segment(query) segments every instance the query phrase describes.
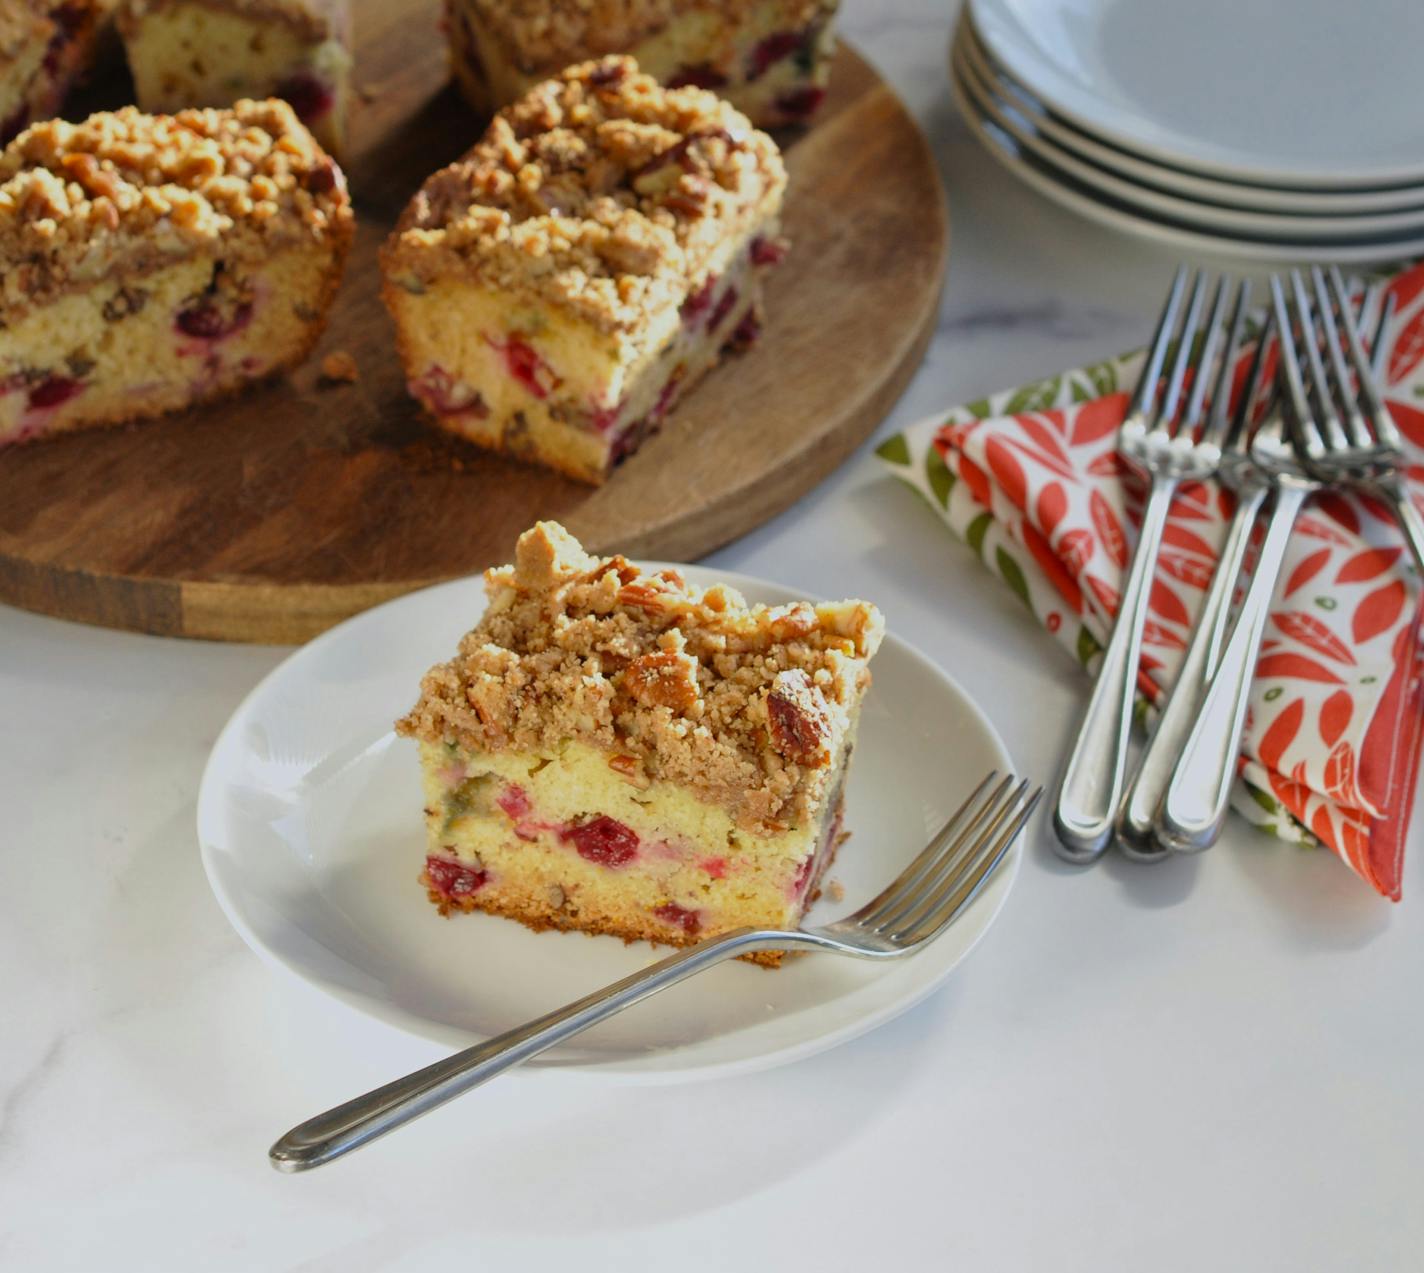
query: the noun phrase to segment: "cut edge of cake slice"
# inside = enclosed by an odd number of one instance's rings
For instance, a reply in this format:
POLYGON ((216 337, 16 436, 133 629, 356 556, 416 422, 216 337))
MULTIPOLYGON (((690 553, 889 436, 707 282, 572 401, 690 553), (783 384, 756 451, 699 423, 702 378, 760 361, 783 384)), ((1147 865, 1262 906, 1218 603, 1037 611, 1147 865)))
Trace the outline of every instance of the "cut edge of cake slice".
POLYGON ((54 120, 23 132, 0 156, 0 445, 152 416, 234 392, 301 362, 320 338, 354 231, 344 177, 283 101, 271 100, 165 116, 147 116, 132 108, 94 115, 78 125, 54 120))
POLYGON ((382 252, 383 297, 392 314, 410 391, 439 427, 479 444, 597 484, 658 425, 728 346, 739 347, 756 337, 762 276, 785 252, 777 221, 787 176, 775 143, 714 95, 697 89, 664 90, 627 58, 613 57, 569 68, 496 116, 480 142, 463 159, 432 176, 415 196, 382 252))
POLYGON ((717 92, 761 128, 772 128, 809 123, 825 97, 835 45, 834 22, 839 0, 742 0, 714 5, 704 0, 593 0, 574 6, 547 0, 514 6, 500 0, 445 0, 452 72, 464 96, 476 110, 486 115, 517 99, 533 85, 568 64, 613 51, 634 57, 645 71, 669 87, 695 86, 717 92))
MULTIPOLYGON (((683 945, 738 927, 794 928, 815 895, 843 834, 844 786, 872 658, 884 632, 879 611, 865 602, 750 607, 733 588, 692 586, 675 569, 650 573, 621 557, 593 558, 558 524, 541 522, 519 539, 515 565, 487 571, 488 610, 454 657, 426 674, 419 701, 396 729, 419 742, 427 836, 422 884, 442 913, 479 910, 520 920, 534 929, 557 928, 683 945)), ((776 965, 781 953, 755 955, 755 962, 776 965)))
POLYGON ((31 123, 57 114, 75 80, 87 69, 104 9, 100 0, 14 0, 0 7, 0 146, 9 141, 31 123))
POLYGON ((141 109, 153 113, 172 113, 184 108, 232 105, 234 100, 276 97, 286 100, 324 148, 339 157, 344 152, 350 103, 351 23, 348 0, 121 0, 116 16, 141 109))

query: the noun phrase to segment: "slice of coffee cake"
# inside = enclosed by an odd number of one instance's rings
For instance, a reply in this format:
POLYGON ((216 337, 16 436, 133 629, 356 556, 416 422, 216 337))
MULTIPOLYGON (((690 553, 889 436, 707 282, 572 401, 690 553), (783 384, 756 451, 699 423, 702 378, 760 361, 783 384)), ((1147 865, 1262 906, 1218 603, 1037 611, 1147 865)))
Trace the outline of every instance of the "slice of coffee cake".
POLYGON ((776 222, 787 177, 775 144, 714 95, 695 88, 664 90, 625 57, 573 66, 497 116, 470 154, 430 178, 409 206, 382 254, 383 296, 394 318, 410 390, 441 427, 484 446, 547 465, 586 482, 600 483, 716 361, 722 349, 755 336, 762 273, 784 253, 776 222))
POLYGON ((611 53, 627 53, 648 73, 670 87, 692 85, 716 91, 762 128, 807 122, 824 99, 834 45, 833 23, 839 0, 586 0, 574 5, 562 0, 445 0, 452 69, 464 95, 477 110, 487 114, 519 97, 532 85, 571 63, 611 53))
POLYGON ((240 99, 278 97, 287 101, 324 148, 340 154, 344 143, 349 99, 351 24, 347 0, 122 0, 116 16, 142 110, 169 113, 188 107, 227 106, 240 99))
POLYGON ((282 101, 272 101, 153 117, 131 108, 92 116, 80 125, 54 121, 27 129, 0 154, 0 445, 79 428, 130 421, 220 396, 302 361, 321 333, 351 238, 352 218, 342 174, 282 101))
MULTIPOLYGON (((429 843, 421 881, 442 911, 479 909, 528 923, 681 945, 744 925, 785 928, 797 924, 840 838, 844 782, 871 659, 884 633, 879 611, 865 602, 750 607, 731 587, 692 587, 673 569, 648 575, 622 557, 594 559, 558 524, 540 523, 519 538, 515 565, 487 572, 488 611, 451 660, 424 677, 420 701, 396 729, 420 742, 429 843)), ((774 965, 777 953, 754 958, 774 965)))

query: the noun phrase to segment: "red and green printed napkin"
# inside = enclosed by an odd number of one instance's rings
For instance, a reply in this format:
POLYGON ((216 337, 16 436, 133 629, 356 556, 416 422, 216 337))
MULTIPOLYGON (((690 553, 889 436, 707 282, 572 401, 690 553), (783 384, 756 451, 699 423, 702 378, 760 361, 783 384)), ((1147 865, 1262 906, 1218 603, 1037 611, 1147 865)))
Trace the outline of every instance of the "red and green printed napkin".
MULTIPOLYGON (((1255 825, 1286 839, 1327 845, 1384 896, 1399 900, 1404 849, 1424 734, 1424 646, 1421 642, 1421 582, 1398 527, 1385 505, 1355 494, 1330 492, 1314 497, 1301 516, 1284 565, 1256 674, 1233 807, 1255 825)), ((891 471, 915 488, 1088 671, 1095 671, 1118 604, 1145 492, 1116 454, 1116 432, 1143 361, 1141 351, 1005 392, 916 423, 877 449, 891 471)), ((1207 588, 1230 515, 1230 498, 1214 484, 1183 487, 1169 519, 1152 592, 1139 679, 1147 712, 1171 684, 1207 588)), ((1424 268, 1423 262, 1389 281, 1395 299, 1384 382, 1386 400, 1406 440, 1413 494, 1424 510, 1424 268)))

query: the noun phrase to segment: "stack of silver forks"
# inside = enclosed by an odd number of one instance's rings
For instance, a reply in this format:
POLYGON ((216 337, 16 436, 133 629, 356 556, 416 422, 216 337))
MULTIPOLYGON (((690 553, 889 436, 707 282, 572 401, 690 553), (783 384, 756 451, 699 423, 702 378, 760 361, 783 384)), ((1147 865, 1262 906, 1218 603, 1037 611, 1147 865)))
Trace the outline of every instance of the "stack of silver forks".
POLYGON ((1060 857, 1078 864, 1096 861, 1115 840, 1124 855, 1141 862, 1206 849, 1221 835, 1245 725, 1250 686, 1280 569, 1298 513, 1309 496, 1330 486, 1368 491, 1393 509, 1422 571, 1424 567, 1424 520, 1408 495, 1400 436, 1376 385, 1390 306, 1368 291, 1355 306, 1336 268, 1271 277, 1271 302, 1246 381, 1233 403, 1232 389, 1245 346, 1249 287, 1219 279, 1208 304, 1206 275, 1179 270, 1159 319, 1138 385, 1119 433, 1119 451, 1149 485, 1140 532, 1108 648, 1061 785, 1054 817, 1060 857), (1131 781, 1128 768, 1140 653, 1157 557, 1173 496, 1183 482, 1216 480, 1234 496, 1235 507, 1219 562, 1172 689, 1131 781), (1248 548, 1263 511, 1268 519, 1253 568, 1246 570, 1248 548))

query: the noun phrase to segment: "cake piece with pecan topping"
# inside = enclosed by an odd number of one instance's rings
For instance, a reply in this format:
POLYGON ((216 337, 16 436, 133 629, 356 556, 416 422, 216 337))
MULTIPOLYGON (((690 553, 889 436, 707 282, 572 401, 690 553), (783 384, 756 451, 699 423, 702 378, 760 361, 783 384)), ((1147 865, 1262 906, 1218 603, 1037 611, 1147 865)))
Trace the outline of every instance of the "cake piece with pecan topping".
POLYGON ((50 118, 60 110, 66 95, 77 76, 87 68, 103 10, 101 0, 8 0, 0 6, 0 144, 6 143, 30 123, 50 118))
POLYGON ((322 330, 352 236, 352 216, 341 172, 283 102, 274 100, 153 117, 131 108, 95 115, 79 125, 55 120, 26 130, 0 153, 0 444, 146 417, 220 396, 294 365, 307 355, 322 330))
POLYGON ((626 53, 662 83, 672 87, 692 85, 717 91, 761 128, 807 123, 825 96, 834 46, 833 24, 839 0, 574 0, 445 0, 452 69, 465 96, 477 110, 488 113, 516 99, 534 83, 570 63, 610 53, 626 53))
POLYGON ((322 145, 336 154, 342 153, 350 97, 351 25, 348 0, 121 0, 115 18, 124 43, 141 109, 168 114, 187 107, 228 106, 238 99, 278 97, 288 102, 322 145))
POLYGON ((758 322, 761 276, 784 253, 776 222, 787 177, 776 145, 727 104, 699 88, 663 90, 628 58, 614 57, 570 68, 495 117, 481 141, 463 159, 432 176, 410 204, 382 253, 383 296, 394 318, 410 390, 439 426, 486 447, 545 464, 586 482, 600 483, 717 360, 722 348, 751 340, 758 322))
POLYGON ((488 610, 453 658, 426 674, 418 703, 396 728, 420 743, 428 843, 422 882, 441 911, 480 909, 530 924, 684 944, 740 926, 795 927, 840 839, 844 783, 871 660, 884 632, 879 612, 864 601, 751 607, 730 587, 697 588, 672 569, 649 574, 621 557, 593 558, 558 524, 540 523, 519 538, 515 565, 487 571, 488 610))

